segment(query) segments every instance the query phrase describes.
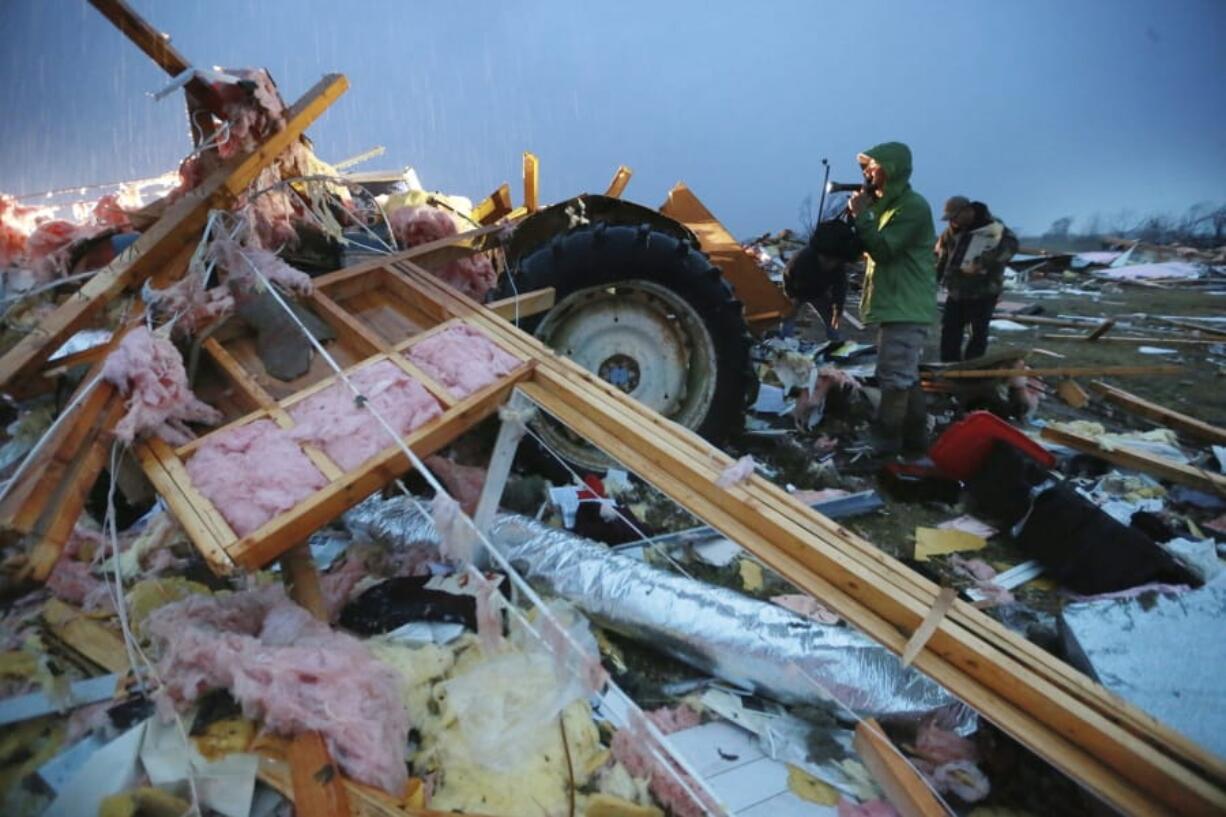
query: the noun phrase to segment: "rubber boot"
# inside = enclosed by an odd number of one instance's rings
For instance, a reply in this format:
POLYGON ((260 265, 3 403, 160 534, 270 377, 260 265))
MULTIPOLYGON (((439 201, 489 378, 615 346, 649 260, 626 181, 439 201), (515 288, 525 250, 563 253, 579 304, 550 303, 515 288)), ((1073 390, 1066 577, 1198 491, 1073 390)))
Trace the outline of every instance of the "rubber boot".
POLYGON ((906 392, 907 398, 905 415, 902 424, 902 445, 904 453, 911 455, 920 455, 925 454, 929 446, 927 403, 926 396, 921 385, 918 383, 906 392))
POLYGON ((903 422, 908 406, 909 390, 882 390, 877 419, 870 435, 870 441, 876 453, 885 456, 895 456, 902 450, 903 422))

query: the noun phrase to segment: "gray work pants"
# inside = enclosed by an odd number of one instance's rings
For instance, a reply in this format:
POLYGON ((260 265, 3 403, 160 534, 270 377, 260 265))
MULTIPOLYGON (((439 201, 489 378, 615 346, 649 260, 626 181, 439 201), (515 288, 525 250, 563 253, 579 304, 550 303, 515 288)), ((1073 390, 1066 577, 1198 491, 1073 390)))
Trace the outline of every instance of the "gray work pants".
POLYGON ((919 366, 929 329, 928 324, 914 323, 887 323, 879 325, 876 375, 879 386, 883 391, 895 390, 902 391, 908 390, 919 383, 919 366))

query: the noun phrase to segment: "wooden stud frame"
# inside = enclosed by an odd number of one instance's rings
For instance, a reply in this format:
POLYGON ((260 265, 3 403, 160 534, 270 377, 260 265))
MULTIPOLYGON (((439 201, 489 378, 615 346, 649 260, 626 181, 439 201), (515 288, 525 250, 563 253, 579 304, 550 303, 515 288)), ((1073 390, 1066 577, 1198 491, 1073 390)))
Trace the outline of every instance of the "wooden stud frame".
MULTIPOLYGON (((225 426, 176 449, 155 438, 137 448, 143 468, 213 569, 226 574, 237 566, 249 569, 261 568, 308 538, 310 534, 404 472, 410 465, 401 448, 391 445, 353 470, 345 472, 318 449, 305 444, 302 449, 329 482, 306 500, 245 536, 237 536, 216 507, 193 487, 184 464, 209 438, 230 428, 266 419, 285 429, 294 426, 288 410, 295 404, 341 381, 338 376, 329 377, 276 402, 216 339, 208 339, 202 348, 238 390, 259 408, 225 426)), ((443 414, 404 437, 405 444, 422 458, 442 448, 497 409, 514 385, 529 375, 533 364, 511 350, 507 350, 523 362, 515 371, 467 397, 459 398, 413 364, 405 354, 427 337, 469 322, 450 318, 424 301, 419 304, 423 321, 437 315, 430 327, 397 343, 389 343, 330 298, 326 290, 342 287, 361 293, 382 282, 404 291, 406 284, 382 268, 370 268, 359 275, 327 279, 311 299, 323 318, 338 331, 369 347, 371 355, 344 370, 347 376, 382 361, 389 361, 420 383, 441 404, 443 414)), ((473 325, 475 331, 490 337, 480 326, 473 325)))

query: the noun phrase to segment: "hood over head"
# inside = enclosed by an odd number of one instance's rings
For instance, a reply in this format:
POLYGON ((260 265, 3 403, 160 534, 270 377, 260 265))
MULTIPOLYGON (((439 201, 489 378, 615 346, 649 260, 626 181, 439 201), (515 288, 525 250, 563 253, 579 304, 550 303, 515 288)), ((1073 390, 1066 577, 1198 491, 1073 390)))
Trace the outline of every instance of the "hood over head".
POLYGON ((884 169, 887 174, 886 195, 892 197, 906 188, 912 172, 912 155, 908 146, 900 142, 885 142, 869 149, 858 155, 857 159, 863 165, 871 159, 884 169))

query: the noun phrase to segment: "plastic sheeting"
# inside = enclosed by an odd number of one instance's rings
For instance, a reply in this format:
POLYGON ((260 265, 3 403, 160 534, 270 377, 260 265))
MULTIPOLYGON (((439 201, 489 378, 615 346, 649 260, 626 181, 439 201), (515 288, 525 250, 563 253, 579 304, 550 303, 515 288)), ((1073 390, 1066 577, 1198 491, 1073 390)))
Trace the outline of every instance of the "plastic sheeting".
MULTIPOLYGON (((490 539, 531 582, 572 603, 603 626, 650 645, 718 678, 784 702, 807 703, 828 700, 827 693, 861 715, 882 718, 913 718, 939 711, 946 723, 965 731, 973 729, 976 717, 938 685, 916 671, 902 668, 896 655, 849 627, 823 625, 769 603, 758 601, 736 592, 662 571, 566 531, 514 515, 500 515, 491 526, 490 539)), ((438 542, 434 526, 404 500, 367 500, 344 517, 349 531, 389 545, 438 542)))

